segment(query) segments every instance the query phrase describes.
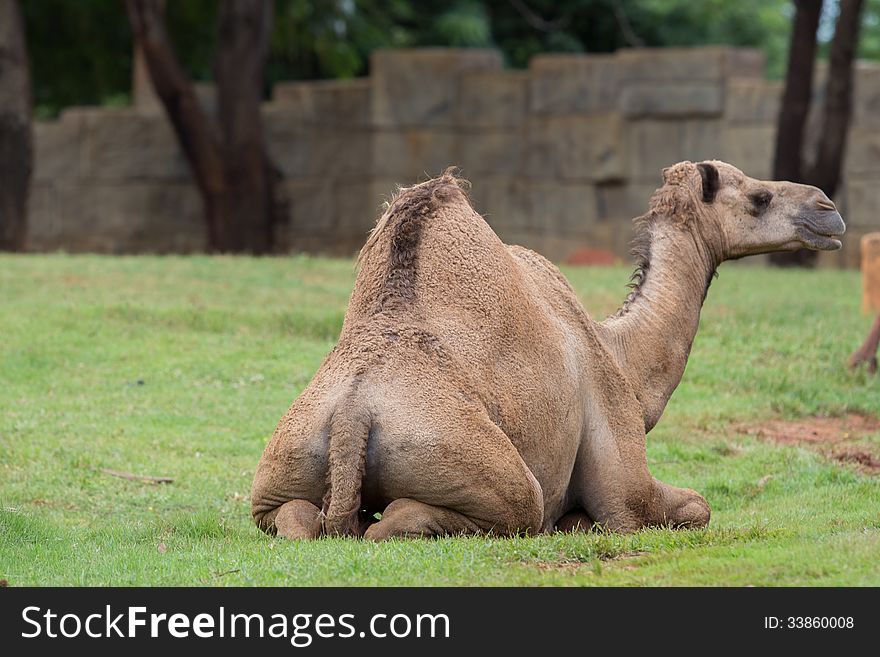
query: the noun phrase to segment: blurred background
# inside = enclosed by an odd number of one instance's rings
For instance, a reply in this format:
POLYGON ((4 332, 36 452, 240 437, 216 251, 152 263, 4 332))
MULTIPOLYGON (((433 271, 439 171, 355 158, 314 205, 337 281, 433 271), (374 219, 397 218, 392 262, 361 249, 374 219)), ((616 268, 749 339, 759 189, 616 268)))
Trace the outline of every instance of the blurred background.
POLYGON ((527 245, 558 261, 611 262, 626 258, 633 217, 643 213, 663 167, 681 160, 724 159, 753 177, 795 180, 820 186, 835 199, 849 225, 845 248, 838 252, 781 256, 775 264, 857 267, 859 236, 878 227, 876 208, 880 205, 880 18, 880 0, 703 0, 424 0, 274 0, 0 0, 0 250, 118 253, 318 253, 347 256, 356 252, 396 184, 409 185, 455 164, 473 184, 472 201, 504 241, 527 245))

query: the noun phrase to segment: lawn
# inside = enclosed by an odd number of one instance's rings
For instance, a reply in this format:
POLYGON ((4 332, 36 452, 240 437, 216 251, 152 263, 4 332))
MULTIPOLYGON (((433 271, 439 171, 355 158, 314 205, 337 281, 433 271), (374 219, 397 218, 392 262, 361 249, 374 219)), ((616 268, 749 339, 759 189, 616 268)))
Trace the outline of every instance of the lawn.
MULTIPOLYGON (((862 340, 871 320, 859 313, 860 290, 858 272, 791 272, 725 264, 710 291, 686 374, 658 427, 647 438, 652 473, 667 482, 701 491, 714 509, 709 529, 695 531, 650 530, 626 536, 603 533, 499 539, 396 540, 379 545, 339 538, 300 543, 264 536, 251 522, 248 495, 254 468, 278 419, 309 380, 338 335, 354 274, 352 261, 311 258, 111 257, 50 255, 0 257, 0 579, 20 585, 880 585, 880 479, 800 447, 769 444, 735 429, 742 423, 852 412, 880 414, 880 379, 844 369, 845 356, 862 340), (170 484, 154 484, 109 476, 103 469, 174 478, 170 484)), ((625 294, 626 268, 565 270, 588 310, 598 319, 614 310, 625 294)), ((880 435, 870 435, 864 442, 876 454, 880 435)))

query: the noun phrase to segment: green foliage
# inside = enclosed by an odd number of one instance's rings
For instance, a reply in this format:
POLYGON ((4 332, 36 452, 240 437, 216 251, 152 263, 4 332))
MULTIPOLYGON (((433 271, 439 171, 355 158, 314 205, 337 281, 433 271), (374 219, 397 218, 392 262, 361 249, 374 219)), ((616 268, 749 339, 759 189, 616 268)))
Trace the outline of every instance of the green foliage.
MULTIPOLYGON (((370 52, 378 48, 429 46, 498 47, 511 67, 524 67, 532 56, 541 52, 606 52, 633 45, 632 39, 647 46, 688 46, 706 44, 727 44, 761 47, 768 53, 768 70, 774 75, 782 75, 787 46, 791 8, 787 0, 742 0, 738 2, 675 0, 422 0, 416 3, 404 0, 275 0, 275 12, 267 74, 267 88, 277 80, 359 76, 368 72, 370 52), (628 23, 631 36, 622 28, 628 23)), ((122 0, 91 0, 82 3, 65 0, 23 0, 33 71, 36 104, 39 116, 53 115, 66 105, 119 103, 130 95, 131 65, 131 37, 122 0)), ((195 80, 211 79, 218 0, 189 0, 167 3, 168 28, 182 63, 195 80)), ((871 57, 880 56, 880 0, 868 0, 861 55, 871 57)), ((833 5, 826 14, 833 18, 833 5)))
POLYGON ((89 0, 85 2, 71 2, 67 0, 23 0, 22 5, 30 59, 34 105, 37 117, 50 116, 66 106, 77 104, 104 104, 110 99, 129 94, 132 71, 130 31, 122 2, 118 0, 89 0))
MULTIPOLYGON (((714 511, 709 528, 697 531, 649 530, 626 536, 604 533, 516 538, 457 538, 375 544, 337 538, 299 544, 263 535, 252 525, 248 496, 254 469, 275 424, 310 379, 338 335, 354 275, 353 262, 313 258, 28 256, 0 256, 0 578, 22 585, 880 585, 876 559, 880 544, 880 481, 801 449, 766 444, 733 429, 738 422, 855 410, 880 414, 880 379, 845 369, 846 354, 863 338, 871 319, 859 314, 859 273, 834 271, 795 272, 725 265, 710 291, 687 371, 663 418, 647 440, 652 473, 670 483, 704 492, 714 511), (101 468, 174 477, 172 484, 154 485, 110 477, 101 468)), ((578 269, 564 272, 596 318, 612 312, 625 294, 626 268, 578 269)))
POLYGON ((868 59, 880 59, 880 0, 866 0, 863 12, 859 44, 858 57, 868 59))

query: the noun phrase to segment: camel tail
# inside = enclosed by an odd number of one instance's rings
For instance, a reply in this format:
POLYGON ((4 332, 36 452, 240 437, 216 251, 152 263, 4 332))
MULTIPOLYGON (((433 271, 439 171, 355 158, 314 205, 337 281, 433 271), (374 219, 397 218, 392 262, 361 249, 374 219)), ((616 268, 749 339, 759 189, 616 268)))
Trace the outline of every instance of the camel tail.
POLYGON ((365 467, 367 444, 372 422, 368 413, 349 399, 336 412, 331 419, 329 435, 328 472, 328 485, 322 509, 323 530, 326 535, 356 535, 358 531, 358 514, 361 504, 361 490, 365 467))

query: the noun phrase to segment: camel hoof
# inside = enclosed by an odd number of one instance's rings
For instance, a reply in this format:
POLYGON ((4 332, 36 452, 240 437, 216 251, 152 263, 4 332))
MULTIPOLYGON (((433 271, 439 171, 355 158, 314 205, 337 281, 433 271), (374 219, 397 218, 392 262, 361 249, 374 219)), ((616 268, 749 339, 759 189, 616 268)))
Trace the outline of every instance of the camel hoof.
POLYGON ((878 361, 876 356, 865 356, 856 352, 849 360, 849 367, 852 369, 856 369, 861 366, 864 366, 869 374, 876 374, 878 367, 878 361))
POLYGON ((707 526, 709 522, 711 513, 709 505, 701 496, 697 497, 686 502, 678 508, 675 511, 670 518, 670 524, 673 528, 690 529, 699 529, 707 526))
POLYGON ((558 520, 556 524, 556 531, 564 533, 590 532, 594 525, 593 521, 586 512, 578 510, 567 513, 558 520))

